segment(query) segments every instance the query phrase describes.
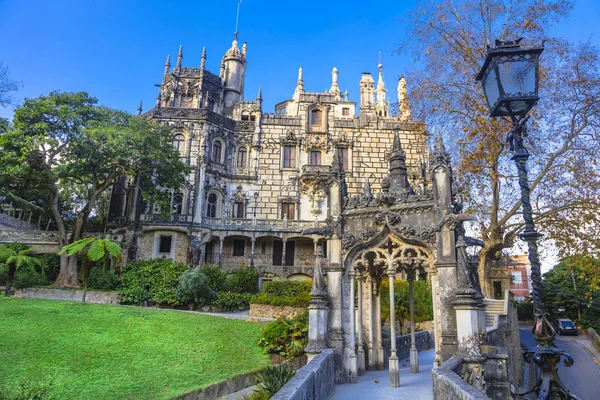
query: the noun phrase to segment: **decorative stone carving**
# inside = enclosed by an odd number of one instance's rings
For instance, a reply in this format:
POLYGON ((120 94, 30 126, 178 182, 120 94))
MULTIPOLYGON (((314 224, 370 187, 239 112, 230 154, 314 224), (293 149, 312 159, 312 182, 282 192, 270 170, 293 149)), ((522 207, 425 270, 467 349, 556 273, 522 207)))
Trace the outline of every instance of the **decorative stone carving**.
POLYGON ((375 220, 376 224, 381 225, 385 225, 386 223, 390 225, 394 225, 400 222, 401 221, 401 217, 395 212, 384 210, 379 213, 375 218, 375 220))
POLYGON ((377 231, 375 229, 369 228, 368 228, 361 233, 361 238, 363 241, 367 241, 377 235, 377 231))
POLYGON ((345 232, 341 239, 342 247, 342 251, 346 252, 357 243, 357 239, 352 233, 348 232, 345 232))
POLYGON ((435 229, 434 229, 430 227, 425 227, 419 235, 421 239, 427 243, 432 245, 436 243, 436 234, 435 229))

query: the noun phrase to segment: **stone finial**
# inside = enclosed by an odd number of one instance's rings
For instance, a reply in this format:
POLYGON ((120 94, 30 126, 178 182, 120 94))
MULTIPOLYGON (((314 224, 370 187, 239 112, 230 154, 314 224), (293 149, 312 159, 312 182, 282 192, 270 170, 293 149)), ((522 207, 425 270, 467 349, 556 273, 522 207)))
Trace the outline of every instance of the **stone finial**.
POLYGON ((322 266, 324 254, 322 246, 317 246, 315 256, 315 263, 313 275, 313 283, 311 292, 311 296, 322 296, 326 295, 323 274, 323 268, 322 266))
POLYGON ((302 66, 300 66, 298 72, 298 77, 296 86, 293 97, 295 99, 299 99, 300 94, 304 92, 303 71, 302 66))
POLYGON ((367 197, 373 197, 370 183, 368 176, 365 180, 364 185, 364 195, 367 197))
POLYGON ((411 111, 407 93, 407 84, 403 75, 399 80, 397 89, 399 110, 399 114, 398 116, 400 120, 406 121, 411 119, 411 111))
POLYGON ((410 189, 407 176, 406 158, 406 154, 402 148, 398 132, 395 132, 392 150, 389 159, 389 170, 390 192, 402 192, 410 189))
POLYGON ((137 110, 137 115, 139 116, 141 115, 143 110, 142 106, 142 102, 141 100, 139 106, 137 110))
POLYGON ((165 77, 169 72, 170 68, 170 55, 168 55, 166 60, 164 69, 164 73, 165 77))
POLYGON ((386 98, 387 89, 386 91, 383 75, 383 64, 380 62, 378 66, 379 70, 379 74, 377 87, 376 92, 377 97, 376 110, 377 115, 387 117, 389 114, 388 104, 386 98))
POLYGON ((180 69, 181 67, 183 55, 182 49, 182 45, 180 45, 180 46, 177 59, 176 69, 180 69))
POLYGON ((201 71, 203 71, 205 70, 206 58, 206 48, 204 45, 201 57, 201 63, 200 67, 201 71))
POLYGON ((436 134, 436 138, 434 148, 434 156, 437 161, 442 162, 446 160, 446 152, 445 145, 444 145, 442 137, 439 131, 436 134))
POLYGON ((345 100, 346 101, 350 100, 349 99, 349 94, 347 88, 344 94, 345 100))
POLYGON ((159 89, 159 90, 156 101, 156 108, 160 108, 161 106, 162 98, 161 93, 161 89, 159 89))
POLYGON ((257 97, 256 99, 258 100, 262 100, 262 88, 259 86, 257 97))
POLYGON ((332 84, 330 90, 329 88, 329 93, 333 94, 338 100, 341 99, 341 92, 338 85, 338 71, 336 67, 334 67, 332 71, 332 84))
POLYGON ((247 44, 245 41, 242 46, 242 53, 244 57, 246 57, 247 51, 247 44))

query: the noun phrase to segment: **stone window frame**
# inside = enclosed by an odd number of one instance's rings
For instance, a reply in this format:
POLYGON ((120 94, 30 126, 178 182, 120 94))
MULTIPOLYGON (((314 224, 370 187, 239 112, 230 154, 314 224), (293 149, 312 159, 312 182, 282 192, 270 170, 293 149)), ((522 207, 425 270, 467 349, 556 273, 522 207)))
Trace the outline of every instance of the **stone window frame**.
POLYGON ((317 103, 318 104, 314 104, 307 109, 307 117, 306 115, 307 121, 308 131, 321 132, 326 132, 328 129, 328 116, 329 108, 321 104, 317 103), (320 124, 313 123, 313 111, 321 111, 321 119, 320 124))
POLYGON ((174 260, 175 256, 175 252, 177 243, 177 237, 176 233, 172 232, 156 231, 154 237, 153 254, 152 259, 161 258, 168 258, 174 260), (165 237, 170 235, 171 239, 171 245, 169 253, 162 253, 158 250, 160 250, 160 245, 161 237, 165 237))
POLYGON ((352 155, 350 146, 342 146, 344 145, 335 148, 336 153, 337 152, 338 159, 340 158, 340 154, 339 151, 342 150, 346 150, 347 160, 347 166, 345 166, 344 171, 351 171, 352 169, 352 155))
POLYGON ((319 149, 318 148, 314 148, 309 150, 309 165, 322 165, 323 156, 323 152, 319 149))
POLYGON ((349 117, 351 116, 350 111, 350 107, 342 107, 342 110, 341 115, 344 117, 349 117))
POLYGON ((232 256, 235 257, 241 257, 245 256, 246 252, 246 248, 247 244, 245 239, 241 238, 234 238, 232 242, 232 256), (236 242, 239 246, 240 242, 244 243, 243 244, 242 248, 236 247, 236 242))
POLYGON ((219 164, 224 165, 225 163, 225 159, 226 147, 225 142, 221 137, 217 137, 212 140, 210 157, 211 161, 219 164), (215 146, 216 143, 219 143, 221 147, 220 146, 220 151, 219 160, 215 160, 214 158, 215 146))
POLYGON ((204 212, 204 216, 207 218, 220 218, 222 214, 222 207, 221 205, 223 196, 222 195, 218 190, 210 190, 206 195, 206 203, 204 212), (215 214, 214 216, 210 216, 208 210, 209 212, 209 197, 212 193, 216 196, 215 207, 215 214))
POLYGON ((235 166, 239 168, 247 168, 249 159, 249 147, 246 145, 241 145, 237 146, 235 152, 235 166), (239 153, 241 149, 245 150, 246 155, 245 156, 245 163, 242 165, 239 164, 239 153))
POLYGON ((297 220, 299 216, 299 206, 298 208, 299 202, 297 198, 291 197, 287 196, 289 197, 282 197, 278 198, 278 214, 281 219, 285 218, 284 217, 284 213, 283 206, 285 204, 290 204, 294 206, 294 218, 290 218, 286 213, 287 220, 297 220))
POLYGON ((283 143, 281 149, 281 161, 280 168, 283 170, 297 170, 298 168, 299 147, 297 144, 287 143, 283 143), (286 166, 286 148, 291 148, 293 149, 291 153, 294 157, 294 161, 293 166, 291 165, 286 166))
POLYGON ((186 135, 181 131, 176 131, 175 133, 174 131, 172 143, 175 149, 179 151, 181 157, 185 156, 186 152, 186 144, 187 140, 186 139, 186 135), (178 145, 176 146, 175 144, 177 141, 178 145), (181 140, 179 140, 179 137, 181 137, 181 140))

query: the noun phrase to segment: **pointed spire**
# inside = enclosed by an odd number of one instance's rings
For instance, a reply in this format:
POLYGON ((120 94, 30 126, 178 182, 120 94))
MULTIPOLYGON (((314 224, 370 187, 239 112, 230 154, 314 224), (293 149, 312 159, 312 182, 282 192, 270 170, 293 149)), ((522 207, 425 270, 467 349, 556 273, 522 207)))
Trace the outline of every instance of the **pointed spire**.
POLYGON ((406 154, 402 148, 398 132, 396 130, 394 137, 392 151, 389 158, 389 170, 390 192, 400 192, 408 190, 410 191, 410 187, 407 176, 406 158, 406 154))
POLYGON ((180 69, 181 68, 182 58, 183 58, 182 45, 180 45, 180 46, 177 59, 176 69, 180 69))
POLYGON ((169 72, 170 68, 170 55, 168 55, 165 64, 164 73, 165 77, 169 72))
POLYGON ((445 145, 444 145, 442 137, 439 131, 436 134, 436 138, 434 148, 434 155, 436 160, 440 162, 442 162, 446 161, 446 152, 445 145))
POLYGON ((298 72, 298 78, 297 83, 293 97, 295 99, 299 98, 300 93, 303 93, 304 91, 303 75, 303 71, 302 66, 300 66, 298 72))
POLYGON ((407 84, 404 76, 401 76, 398 83, 397 91, 398 97, 399 113, 398 118, 404 121, 411 119, 411 114, 410 105, 408 100, 407 89, 407 84))
POLYGON ((385 89, 385 85, 383 75, 383 65, 380 60, 378 67, 379 71, 378 82, 376 92, 377 96, 377 100, 376 109, 377 115, 386 117, 389 115, 389 111, 387 102, 386 97, 387 90, 385 89))
POLYGON ((206 58, 206 48, 204 45, 201 57, 201 61, 200 70, 203 71, 205 70, 206 58))
POLYGON ((259 86, 257 97, 257 100, 262 100, 262 88, 259 86))
POLYGON ((160 108, 161 107, 162 97, 162 92, 160 88, 159 89, 159 90, 156 101, 156 108, 160 108))
POLYGON ((365 180, 364 185, 364 196, 368 197, 372 197, 373 196, 372 194, 370 182, 368 176, 365 180))
POLYGON ((338 71, 335 65, 332 71, 332 84, 330 90, 329 88, 329 93, 334 94, 332 95, 336 96, 336 100, 341 100, 341 92, 338 85, 338 71))
POLYGON ((143 110, 142 106, 142 102, 141 100, 138 108, 137 111, 138 114, 136 115, 140 116, 141 115, 143 110))

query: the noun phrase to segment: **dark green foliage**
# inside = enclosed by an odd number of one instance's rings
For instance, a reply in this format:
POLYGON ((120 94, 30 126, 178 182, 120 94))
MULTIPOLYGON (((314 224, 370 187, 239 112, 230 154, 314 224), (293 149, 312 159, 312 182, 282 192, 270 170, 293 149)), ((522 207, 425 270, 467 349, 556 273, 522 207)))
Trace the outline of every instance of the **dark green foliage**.
POLYGON ((30 381, 26 381, 17 385, 7 386, 0 384, 0 400, 49 400, 57 398, 51 394, 53 383, 52 382, 30 381))
POLYGON ((32 255, 33 249, 29 246, 18 243, 12 243, 4 245, 0 245, 0 264, 5 265, 7 269, 5 285, 5 297, 10 295, 16 272, 20 270, 22 271, 35 272, 35 267, 40 267, 40 260, 32 255))
POLYGON ((207 277, 209 284, 210 288, 215 291, 220 291, 225 289, 225 285, 227 276, 226 272, 220 267, 217 265, 205 265, 200 268, 203 274, 207 277))
POLYGON ((120 278, 113 273, 109 271, 105 271, 100 268, 92 268, 90 272, 88 283, 88 288, 98 290, 115 290, 119 287, 120 283, 120 278))
POLYGON ((178 301, 183 304, 189 304, 194 308, 199 305, 204 305, 213 299, 217 296, 213 289, 209 286, 209 280, 200 269, 186 270, 180 277, 176 292, 178 301))
POLYGON ((271 366, 267 367, 257 374, 257 386, 253 392, 248 398, 248 400, 268 400, 284 387, 283 386, 293 378, 296 372, 293 368, 284 364, 283 365, 271 366))
POLYGON ((217 307, 225 311, 236 311, 249 309, 250 302, 253 296, 252 294, 246 293, 220 292, 217 292, 217 296, 209 304, 212 306, 217 307))
POLYGON ((40 260, 42 270, 45 276, 48 283, 51 283, 55 281, 58 275, 60 267, 60 257, 55 253, 46 253, 38 256, 40 260))
MULTIPOLYGON (((433 311, 432 292, 431 285, 425 281, 422 280, 413 282, 414 302, 414 310, 415 322, 429 321, 433 319, 433 311)), ((404 329, 404 321, 410 320, 409 293, 409 286, 408 281, 396 280, 394 284, 395 294, 395 312, 396 322, 399 324, 401 333, 404 329)), ((382 301, 382 320, 388 320, 390 316, 389 301, 389 281, 385 280, 381 283, 382 301)))
POLYGON ((265 283, 263 288, 263 292, 251 301, 256 304, 263 304, 275 306, 288 306, 300 308, 307 307, 310 300, 310 291, 312 287, 312 281, 308 280, 303 281, 297 280, 281 280, 265 283))
POLYGON ((514 303, 516 307, 518 316, 518 320, 523 321, 530 321, 534 319, 534 315, 533 310, 534 310, 532 301, 524 301, 522 302, 516 302, 514 303))
POLYGON ((126 265, 122 270, 121 280, 122 280, 121 288, 119 292, 119 302, 127 304, 141 304, 145 302, 168 305, 173 306, 182 304, 177 300, 176 291, 180 276, 189 268, 181 263, 176 263, 169 259, 154 259, 139 261, 126 265))
POLYGON ((241 267, 236 269, 234 273, 228 276, 225 283, 225 290, 236 293, 247 293, 254 294, 258 292, 258 273, 256 269, 252 267, 241 267))
POLYGON ((258 341, 259 346, 263 348, 267 353, 274 354, 278 354, 289 359, 300 356, 304 353, 304 349, 307 344, 308 334, 308 312, 291 319, 281 317, 267 325, 265 328, 261 329, 261 335, 258 341))

